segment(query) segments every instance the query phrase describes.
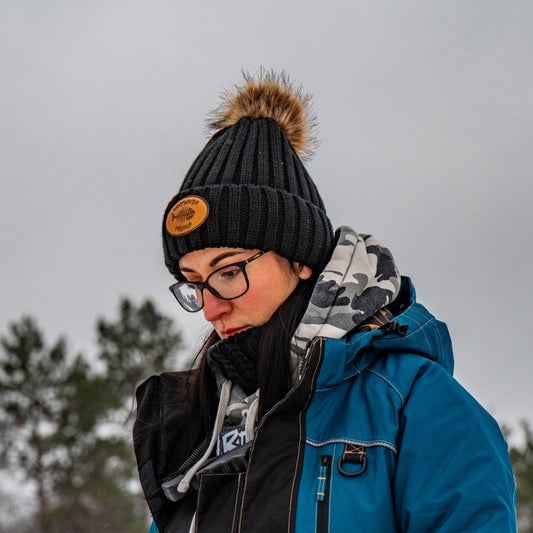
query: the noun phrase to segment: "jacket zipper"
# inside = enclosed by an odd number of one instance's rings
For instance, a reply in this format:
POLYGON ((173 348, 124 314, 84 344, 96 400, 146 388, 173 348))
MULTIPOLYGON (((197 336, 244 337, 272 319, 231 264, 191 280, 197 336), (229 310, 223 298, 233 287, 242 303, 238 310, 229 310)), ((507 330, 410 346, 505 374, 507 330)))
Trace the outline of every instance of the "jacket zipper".
POLYGON ((321 457, 316 496, 317 503, 316 520, 316 533, 327 533, 329 530, 329 519, 330 481, 332 457, 331 455, 323 455, 321 457))
MULTIPOLYGON (((286 401, 289 396, 293 393, 293 389, 297 387, 300 383, 295 387, 294 387, 266 413, 264 415, 258 422, 255 432, 255 436, 250 450, 249 463, 250 464, 253 455, 254 447, 259 432, 264 423, 277 408, 286 401)), ((311 342, 307 348, 304 359, 305 361, 300 379, 313 351, 317 345, 321 352, 317 361, 317 365, 321 362, 323 354, 324 339, 321 337, 316 337, 311 342)), ((288 528, 288 531, 294 531, 295 512, 291 506, 288 528)), ((243 496, 240 505, 240 516, 238 520, 238 527, 237 531, 241 532, 241 525, 244 502, 244 496, 243 496)), ((291 491, 291 500, 297 490, 297 484, 293 484, 293 487, 291 491)), ((297 466, 295 476, 301 471, 302 465, 300 460, 297 466)), ((246 492, 247 476, 247 472, 245 475, 243 494, 246 492)), ((307 401, 306 408, 310 400, 311 393, 307 401)), ((331 455, 328 463, 331 465, 331 455)), ((323 531, 327 531, 327 520, 326 523, 326 529, 323 531)), ((305 442, 305 435, 302 441, 305 442)))

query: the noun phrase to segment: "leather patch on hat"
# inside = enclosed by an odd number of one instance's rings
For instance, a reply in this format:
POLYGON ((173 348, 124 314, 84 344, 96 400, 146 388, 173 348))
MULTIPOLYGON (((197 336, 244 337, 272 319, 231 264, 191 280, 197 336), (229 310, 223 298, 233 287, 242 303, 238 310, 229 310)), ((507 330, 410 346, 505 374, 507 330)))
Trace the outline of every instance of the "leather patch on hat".
POLYGON ((168 214, 166 220, 166 229, 171 235, 182 236, 198 228, 207 218, 209 211, 209 206, 204 198, 197 196, 187 196, 178 201, 171 209, 168 214))

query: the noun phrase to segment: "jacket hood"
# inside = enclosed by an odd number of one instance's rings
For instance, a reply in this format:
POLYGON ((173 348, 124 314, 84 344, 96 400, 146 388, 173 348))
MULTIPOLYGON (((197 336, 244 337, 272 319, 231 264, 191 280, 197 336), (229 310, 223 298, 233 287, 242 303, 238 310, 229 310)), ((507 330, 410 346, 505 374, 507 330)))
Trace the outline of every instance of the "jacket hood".
POLYGON ((454 363, 451 339, 446 324, 438 320, 422 305, 416 302, 416 293, 410 278, 402 277, 401 289, 397 299, 389 308, 395 316, 393 321, 381 328, 370 331, 356 332, 342 339, 326 339, 324 355, 324 360, 318 380, 318 386, 332 386, 352 375, 363 370, 384 352, 400 357, 404 354, 415 354, 438 363, 449 373, 453 374, 454 363), (339 364, 342 359, 345 365, 339 364))

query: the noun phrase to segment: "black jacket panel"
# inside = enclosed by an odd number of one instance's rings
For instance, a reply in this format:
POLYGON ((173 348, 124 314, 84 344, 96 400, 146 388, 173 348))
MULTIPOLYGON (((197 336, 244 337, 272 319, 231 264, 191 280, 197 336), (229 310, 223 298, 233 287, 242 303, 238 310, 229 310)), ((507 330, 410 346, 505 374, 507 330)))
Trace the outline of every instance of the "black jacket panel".
POLYGON ((169 373, 149 378, 137 390, 138 413, 134 428, 134 443, 141 483, 153 517, 161 533, 188 533, 193 515, 196 511, 196 533, 238 532, 269 533, 273 531, 293 531, 298 483, 305 442, 305 412, 313 393, 322 357, 321 340, 314 342, 300 382, 260 420, 251 449, 246 472, 200 475, 198 491, 175 503, 167 500, 161 489, 161 482, 174 473, 188 457, 176 456, 177 444, 187 431, 184 421, 191 407, 186 393, 182 392, 178 401, 167 404, 167 397, 177 399, 176 392, 187 391, 192 373, 169 373))

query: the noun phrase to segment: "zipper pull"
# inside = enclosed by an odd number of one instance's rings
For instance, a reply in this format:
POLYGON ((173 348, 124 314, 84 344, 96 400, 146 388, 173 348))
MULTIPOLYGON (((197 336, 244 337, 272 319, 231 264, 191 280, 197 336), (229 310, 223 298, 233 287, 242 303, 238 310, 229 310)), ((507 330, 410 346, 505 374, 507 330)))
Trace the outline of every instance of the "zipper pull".
POLYGON ((320 457, 321 459, 318 480, 318 484, 316 498, 317 501, 322 502, 326 499, 328 483, 328 479, 330 471, 331 466, 332 456, 328 455, 325 455, 320 457))

